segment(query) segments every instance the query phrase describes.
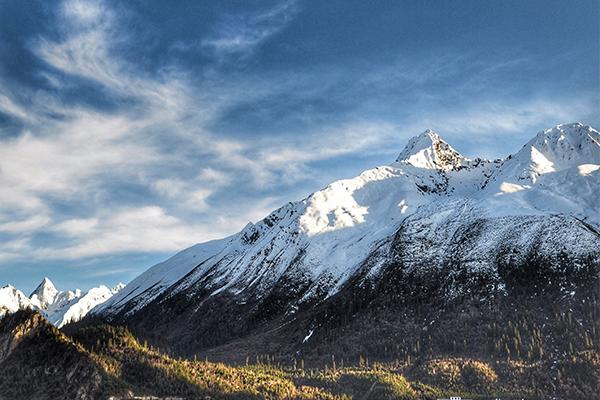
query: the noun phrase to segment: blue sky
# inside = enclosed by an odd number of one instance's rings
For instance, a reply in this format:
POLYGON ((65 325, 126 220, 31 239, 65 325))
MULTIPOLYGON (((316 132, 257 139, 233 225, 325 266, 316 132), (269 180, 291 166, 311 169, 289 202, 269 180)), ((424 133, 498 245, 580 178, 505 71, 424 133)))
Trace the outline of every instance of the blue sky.
POLYGON ((28 292, 46 275, 62 289, 126 282, 151 265, 192 244, 233 233, 287 201, 297 200, 339 178, 354 176, 365 169, 393 161, 409 138, 431 127, 466 156, 502 157, 519 149, 536 131, 561 123, 579 121, 600 126, 598 1, 306 1, 251 2, 247 1, 68 1, 59 2, 7 0, 0 2, 0 285, 11 283, 28 292))

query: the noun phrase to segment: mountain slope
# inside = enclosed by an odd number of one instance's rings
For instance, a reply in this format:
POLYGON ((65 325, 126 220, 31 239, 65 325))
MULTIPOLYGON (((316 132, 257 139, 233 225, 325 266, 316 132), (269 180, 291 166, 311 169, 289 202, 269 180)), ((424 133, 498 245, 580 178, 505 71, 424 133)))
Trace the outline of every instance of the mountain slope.
POLYGON ((467 159, 429 130, 411 141, 394 163, 363 172, 356 178, 337 181, 300 201, 286 204, 260 221, 227 238, 194 246, 141 274, 121 292, 92 311, 96 316, 125 325, 154 345, 183 356, 206 355, 214 359, 238 362, 267 353, 288 361, 293 356, 323 364, 333 355, 354 359, 417 358, 421 363, 433 357, 461 356, 498 359, 509 355, 525 362, 536 362, 532 355, 541 347, 540 362, 562 362, 570 354, 589 350, 600 343, 597 295, 600 273, 600 167, 600 144, 597 130, 580 124, 567 124, 541 132, 517 153, 502 160, 467 159), (577 308, 579 326, 564 327, 563 316, 577 308), (463 310, 469 310, 474 331, 463 329, 463 310), (481 335, 494 330, 493 325, 502 327, 503 337, 481 335), (572 342, 558 343, 552 338, 572 334, 572 342), (519 337, 514 337, 514 324, 526 324, 519 337), (512 343, 516 339, 528 342, 527 346, 512 343), (554 315, 552 322, 542 320, 545 315, 554 315), (472 347, 459 345, 465 341, 472 347))
POLYGON ((366 171, 357 178, 339 181, 299 202, 289 203, 255 224, 250 223, 241 232, 226 239, 197 245, 152 268, 135 280, 122 292, 104 305, 99 310, 135 312, 177 281, 189 274, 179 287, 182 290, 200 279, 210 278, 207 286, 216 294, 222 291, 241 291, 250 286, 258 285, 270 287, 283 276, 299 280, 306 287, 302 296, 309 298, 324 292, 335 291, 351 274, 378 241, 390 236, 403 218, 428 199, 424 191, 441 191, 447 183, 445 177, 440 171, 423 169, 397 163, 396 165, 381 167, 366 171))
POLYGON ((106 398, 114 383, 96 364, 87 352, 52 326, 39 314, 30 310, 20 310, 0 320, 0 390, 0 399, 79 399, 106 398))

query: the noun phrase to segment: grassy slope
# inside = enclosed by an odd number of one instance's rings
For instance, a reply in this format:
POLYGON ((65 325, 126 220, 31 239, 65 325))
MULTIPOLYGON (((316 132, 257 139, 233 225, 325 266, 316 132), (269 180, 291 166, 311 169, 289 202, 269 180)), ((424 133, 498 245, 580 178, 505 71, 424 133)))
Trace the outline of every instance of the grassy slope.
POLYGON ((544 388, 558 388, 570 399, 591 399, 598 395, 592 383, 600 381, 600 356, 596 350, 578 351, 554 365, 544 361, 481 361, 468 358, 450 357, 395 361, 379 363, 363 358, 355 365, 341 365, 341 360, 332 359, 325 368, 313 369, 305 368, 301 360, 294 365, 279 366, 269 357, 264 356, 254 365, 230 366, 225 364, 174 358, 140 342, 125 328, 106 325, 87 326, 68 337, 51 326, 36 313, 19 312, 0 321, 0 399, 103 399, 111 395, 128 395, 182 396, 186 398, 241 399, 432 399, 455 393, 478 399, 500 394, 505 398, 510 395, 531 398, 546 398, 544 388))
POLYGON ((600 380, 600 358, 597 351, 589 350, 573 354, 557 364, 540 361, 529 362, 512 360, 490 362, 458 357, 433 358, 423 362, 401 362, 371 363, 366 359, 360 360, 358 365, 344 366, 334 359, 325 368, 313 369, 304 368, 301 361, 292 365, 278 366, 268 357, 262 357, 258 364, 237 366, 201 361, 177 359, 161 353, 147 345, 139 343, 126 328, 101 325, 81 329, 73 338, 90 352, 107 373, 128 387, 133 393, 164 396, 175 394, 189 398, 201 398, 207 395, 213 398, 232 399, 348 399, 352 398, 391 399, 437 398, 451 394, 460 394, 474 398, 484 398, 496 395, 532 398, 545 398, 549 390, 553 393, 567 393, 570 399, 590 399, 597 394, 594 384, 600 380))

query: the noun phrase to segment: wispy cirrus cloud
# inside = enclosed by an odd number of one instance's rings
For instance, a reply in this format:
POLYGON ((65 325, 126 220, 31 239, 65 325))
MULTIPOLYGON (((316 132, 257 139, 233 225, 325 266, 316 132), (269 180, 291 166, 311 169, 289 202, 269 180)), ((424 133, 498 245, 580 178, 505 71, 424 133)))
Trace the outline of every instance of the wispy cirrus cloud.
POLYGON ((218 57, 226 57, 231 55, 248 56, 262 43, 282 30, 292 20, 299 10, 299 3, 295 0, 287 0, 279 3, 267 10, 225 15, 216 25, 212 34, 201 42, 201 46, 211 51, 218 57))
MULTIPOLYGON (((214 105, 203 106, 204 100, 190 92, 183 73, 173 70, 158 77, 144 77, 132 70, 132 66, 113 54, 112 45, 127 35, 117 28, 117 18, 102 2, 65 1, 60 14, 64 24, 62 41, 39 37, 30 44, 33 52, 50 67, 50 71, 63 77, 75 76, 99 84, 112 95, 128 97, 138 104, 132 107, 125 103, 121 111, 104 113, 85 107, 64 106, 57 98, 29 95, 28 112, 8 96, 0 97, 2 110, 26 123, 27 130, 16 139, 5 141, 0 149, 0 185, 11 189, 0 193, 0 203, 12 212, 12 219, 0 223, 0 232, 20 234, 21 239, 0 244, 0 251, 4 259, 17 257, 21 254, 36 258, 76 258, 135 251, 172 251, 200 241, 222 236, 267 213, 269 208, 257 206, 213 219, 208 230, 204 224, 182 219, 172 214, 173 210, 185 210, 197 215, 209 211, 207 200, 215 190, 231 183, 231 170, 239 169, 258 180, 272 179, 269 168, 247 154, 248 146, 242 142, 219 138, 203 128, 203 122, 214 110, 214 105), (138 185, 152 195, 136 208, 111 198, 114 181, 138 185), (73 218, 56 212, 51 202, 56 200, 75 203, 75 208, 86 202, 88 218, 73 218), (33 244, 30 236, 41 231, 64 237, 64 245, 33 244), (192 172, 195 164, 200 166, 195 174, 182 179, 177 168, 182 166, 192 172), (117 204, 108 210, 100 204, 107 196, 117 204), (226 170, 219 169, 219 160, 227 164, 226 170), (205 165, 194 158, 207 157, 205 165), (207 166, 211 159, 217 163, 214 167, 207 166), (58 119, 48 116, 61 115, 58 119)), ((279 10, 256 16, 256 23, 268 31, 268 19, 279 15, 279 10)), ((60 79, 53 85, 60 86, 60 79)))
POLYGON ((0 112, 4 113, 20 120, 28 121, 30 118, 26 110, 20 105, 15 102, 9 97, 5 95, 0 92, 0 112))

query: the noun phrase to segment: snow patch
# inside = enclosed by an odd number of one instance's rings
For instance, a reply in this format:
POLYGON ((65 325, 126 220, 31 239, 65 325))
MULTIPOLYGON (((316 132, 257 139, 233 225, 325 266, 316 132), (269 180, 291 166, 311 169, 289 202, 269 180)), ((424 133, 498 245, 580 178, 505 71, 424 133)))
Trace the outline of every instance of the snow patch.
POLYGON ((578 171, 581 176, 587 176, 600 169, 600 165, 594 164, 582 164, 577 167, 578 171))
POLYGON ((303 343, 305 343, 310 339, 314 332, 315 331, 311 329, 310 331, 309 329, 309 332, 304 338, 302 342, 303 343))
POLYGON ((512 183, 504 182, 500 184, 500 189, 502 193, 513 193, 521 191, 527 189, 524 186, 512 183))

